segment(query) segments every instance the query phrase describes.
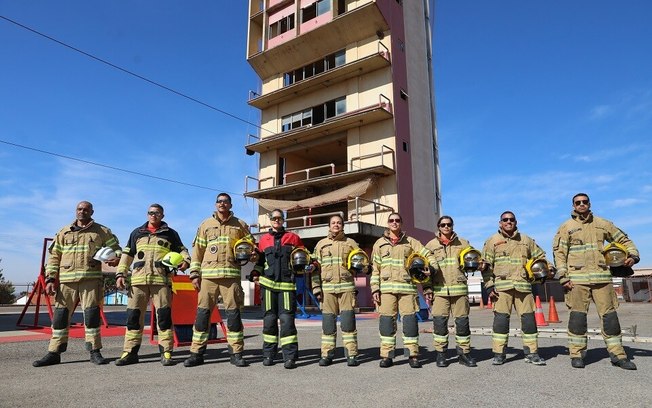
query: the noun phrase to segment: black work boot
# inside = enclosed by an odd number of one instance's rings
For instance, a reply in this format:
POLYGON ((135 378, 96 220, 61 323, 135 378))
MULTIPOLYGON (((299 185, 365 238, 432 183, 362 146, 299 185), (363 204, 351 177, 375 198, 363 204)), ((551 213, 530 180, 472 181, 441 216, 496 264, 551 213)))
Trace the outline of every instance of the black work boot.
POLYGON ((360 363, 359 362, 357 358, 357 356, 348 356, 347 359, 347 366, 352 367, 359 366, 360 363))
POLYGON ((626 370, 637 370, 636 364, 626 358, 622 358, 624 359, 619 359, 615 361, 613 359, 611 363, 615 366, 619 367, 626 370))
POLYGON ((462 353, 458 355, 458 359, 459 363, 467 367, 477 367, 477 363, 473 357, 471 357, 470 353, 462 353))
POLYGON ((243 358, 242 353, 232 353, 230 357, 230 363, 235 366, 238 367, 244 367, 248 366, 248 365, 247 361, 243 358))
POLYGON ((161 357, 160 361, 163 366, 172 366, 176 365, 176 363, 172 358, 172 356, 171 351, 163 351, 165 352, 161 352, 161 357))
POLYGON ((436 366, 439 367, 447 367, 448 365, 446 354, 446 352, 437 352, 436 359, 436 366))
POLYGON ((502 365, 505 363, 506 357, 504 353, 494 353, 494 357, 492 363, 492 365, 502 365))
POLYGON ((132 351, 133 352, 123 352, 123 353, 120 358, 115 361, 115 365, 118 366, 124 366, 138 363, 139 362, 139 358, 137 353, 132 351))
POLYGON ((418 357, 414 356, 415 357, 410 357, 408 361, 411 368, 421 368, 422 366, 422 365, 418 359, 418 357))
POLYGON ((392 366, 393 366, 393 360, 390 358, 383 358, 380 360, 379 367, 384 368, 388 368, 392 366))
POLYGON ((263 365, 266 366, 271 366, 275 364, 275 362, 273 358, 268 356, 263 358, 263 365))
POLYGON ((328 366, 332 364, 332 358, 328 357, 321 357, 318 364, 323 367, 328 366))
POLYGON ((48 352, 44 357, 39 360, 34 361, 32 364, 35 367, 40 367, 54 365, 59 364, 61 361, 60 353, 50 352, 48 352))
POLYGON ((185 367, 193 367, 198 366, 204 364, 204 360, 203 355, 202 355, 198 353, 194 353, 190 352, 190 357, 186 359, 183 363, 185 367))
POLYGON ((102 355, 99 349, 95 349, 97 350, 91 350, 90 355, 90 362, 91 362, 96 365, 103 365, 108 363, 108 359, 107 361, 102 355))
POLYGON ((296 363, 294 359, 289 359, 284 362, 284 368, 289 369, 293 369, 297 367, 296 363))
POLYGON ((583 359, 578 357, 574 358, 571 358, 571 366, 574 368, 585 368, 585 363, 583 359))

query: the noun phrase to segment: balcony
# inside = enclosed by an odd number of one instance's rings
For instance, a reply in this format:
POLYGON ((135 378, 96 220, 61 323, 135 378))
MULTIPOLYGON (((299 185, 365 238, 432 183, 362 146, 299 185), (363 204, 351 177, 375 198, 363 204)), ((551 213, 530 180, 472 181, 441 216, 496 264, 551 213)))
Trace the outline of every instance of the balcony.
POLYGON ((248 61, 260 78, 266 78, 289 71, 310 61, 316 60, 349 44, 374 36, 378 32, 384 32, 388 30, 389 26, 375 1, 363 5, 333 18, 331 22, 309 31, 270 49, 248 55, 248 61))
MULTIPOLYGON (((256 152, 260 153, 293 145, 299 143, 303 143, 353 128, 366 125, 393 118, 392 105, 388 98, 381 94, 379 97, 379 103, 330 118, 319 124, 315 125, 308 125, 285 132, 266 137, 259 141, 252 143, 248 143, 245 147, 248 152, 256 152)), ((249 139, 256 136, 249 135, 249 139)))
POLYGON ((291 100, 296 97, 307 94, 332 85, 343 82, 351 78, 356 77, 362 74, 372 72, 382 68, 387 67, 391 64, 390 59, 389 52, 385 46, 379 42, 379 47, 378 52, 343 65, 334 69, 323 72, 310 78, 295 83, 291 85, 268 93, 264 95, 258 95, 254 92, 250 90, 250 96, 249 105, 262 109, 291 100))
POLYGON ((322 187, 334 187, 346 185, 369 177, 390 175, 395 173, 395 151, 384 144, 379 152, 354 157, 349 161, 348 170, 336 173, 336 164, 330 163, 283 174, 283 184, 278 184, 275 177, 268 177, 260 180, 250 176, 245 176, 245 197, 273 199, 288 199, 305 198, 306 194, 322 187), (256 190, 249 191, 249 181, 257 182, 256 190), (296 176, 303 176, 303 179, 290 182, 287 181, 290 176, 296 180, 296 176), (322 175, 322 169, 330 169, 330 174, 322 175), (316 172, 319 176, 313 176, 316 172))

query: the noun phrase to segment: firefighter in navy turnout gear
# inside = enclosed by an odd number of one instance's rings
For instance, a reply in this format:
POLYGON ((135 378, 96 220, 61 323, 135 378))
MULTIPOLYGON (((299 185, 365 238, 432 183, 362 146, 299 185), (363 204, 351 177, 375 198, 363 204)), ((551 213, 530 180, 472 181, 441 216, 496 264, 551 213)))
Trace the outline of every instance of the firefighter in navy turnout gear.
MULTIPOLYGON (((399 312, 402 318, 404 351, 408 355, 410 367, 419 369, 422 365, 418 359, 419 347, 418 342, 419 336, 417 318, 416 314, 419 310, 417 295, 417 287, 413 276, 409 273, 410 265, 406 265, 408 258, 415 253, 421 257, 421 261, 425 260, 432 261, 430 252, 417 240, 406 235, 401 229, 402 217, 397 213, 390 213, 388 220, 388 227, 383 236, 376 241, 373 247, 372 254, 373 269, 370 281, 373 301, 377 305, 380 316, 379 321, 379 329, 381 341, 380 352, 381 359, 380 368, 392 367, 396 344, 397 318, 399 312)), ((427 275, 430 271, 424 270, 423 274, 427 275)))
POLYGON ((164 221, 164 210, 161 204, 150 204, 147 213, 147 222, 133 230, 124 249, 116 275, 116 287, 124 290, 128 272, 132 270, 129 289, 129 298, 127 308, 127 324, 122 355, 114 364, 121 366, 138 363, 138 352, 141 346, 146 310, 151 299, 156 310, 159 348, 162 366, 170 366, 175 364, 171 356, 173 349, 173 325, 171 313, 171 269, 163 263, 166 255, 172 252, 181 254, 183 261, 178 268, 183 271, 190 266, 190 257, 177 232, 164 221))
MULTIPOLYGON (((206 348, 210 330, 210 316, 217 303, 218 296, 222 296, 227 320, 227 338, 230 357, 230 363, 238 367, 244 367, 248 365, 242 354, 244 347, 244 335, 241 311, 244 307, 244 293, 241 283, 241 262, 235 258, 234 249, 235 243, 244 238, 253 242, 248 224, 233 215, 231 197, 226 193, 219 193, 215 205, 217 211, 210 217, 204 220, 199 227, 194 241, 190 269, 190 278, 195 289, 199 291, 197 312, 189 358, 184 361, 184 366, 193 367, 204 363, 203 355, 206 348)), ((250 261, 255 262, 256 257, 253 252, 250 261)))
POLYGON ((320 366, 327 366, 332 363, 336 345, 337 323, 337 317, 339 314, 343 343, 348 366, 355 366, 359 364, 357 358, 358 353, 356 324, 354 308, 355 302, 355 269, 347 265, 351 253, 360 248, 353 239, 345 237, 343 230, 343 218, 339 215, 332 215, 329 221, 329 233, 327 237, 319 241, 314 250, 314 257, 319 264, 320 272, 312 274, 312 292, 322 304, 322 329, 320 366))
POLYGON ((494 301, 494 315, 492 339, 494 356, 492 365, 503 365, 506 359, 504 350, 508 343, 510 315, 514 306, 521 320, 522 337, 525 362, 537 365, 546 365, 545 361, 538 355, 538 332, 534 314, 535 306, 531 283, 526 270, 526 263, 531 259, 545 259, 545 252, 537 245, 533 239, 517 230, 517 222, 514 213, 506 210, 501 216, 499 222, 499 231, 493 235, 485 242, 483 253, 485 262, 482 266, 482 272, 487 292, 494 301))
MULTIPOLYGON (((277 353, 279 341, 281 345, 285 368, 290 369, 295 368, 298 357, 298 339, 295 323, 296 307, 296 291, 294 273, 291 264, 291 255, 296 248, 305 248, 298 235, 287 231, 283 228, 284 218, 282 210, 274 209, 270 215, 271 227, 267 233, 261 237, 258 247, 260 257, 252 275, 253 280, 258 278, 261 288, 262 302, 264 311, 263 332, 263 365, 270 366, 274 364, 274 359, 277 353), (278 325, 280 320, 280 334, 278 325)), ((309 259, 305 266, 313 268, 309 259)))
POLYGON ((42 359, 33 362, 34 367, 47 366, 61 363, 60 353, 67 350, 70 321, 76 305, 80 302, 84 315, 86 348, 90 351, 90 361, 98 365, 107 363, 99 351, 102 347, 100 332, 100 306, 104 292, 101 266, 102 260, 110 266, 117 266, 121 252, 118 240, 108 228, 94 221, 92 217, 94 212, 92 204, 87 201, 81 201, 76 208, 76 220, 71 224, 64 227, 57 233, 49 250, 50 255, 45 268, 46 294, 55 294, 55 307, 52 325, 52 334, 47 353, 42 359), (109 258, 97 256, 100 260, 93 259, 95 254, 104 247, 110 247, 114 252, 109 258))
POLYGON ((612 278, 615 269, 629 269, 640 260, 637 248, 625 233, 608 220, 595 216, 590 210, 591 205, 588 195, 584 193, 578 193, 572 198, 573 208, 571 218, 562 224, 553 240, 553 248, 554 258, 560 280, 566 292, 565 300, 570 312, 568 326, 569 350, 572 368, 585 368, 584 358, 587 348, 587 313, 592 299, 602 322, 602 333, 612 364, 626 370, 636 370, 636 365, 628 359, 622 344, 622 333, 617 313, 618 301, 613 287, 612 278), (612 257, 610 252, 611 248, 624 250, 624 254, 612 257), (604 246, 605 241, 614 244, 604 246))
POLYGON ((469 314, 470 310, 466 272, 472 272, 480 267, 480 255, 477 250, 478 260, 474 265, 466 265, 472 270, 466 271, 464 263, 460 261, 460 254, 471 250, 469 242, 456 234, 453 229, 454 222, 451 216, 441 216, 437 222, 438 230, 437 236, 426 244, 426 248, 431 252, 436 261, 431 266, 431 281, 424 285, 424 294, 426 298, 432 305, 433 329, 433 337, 434 347, 437 354, 436 363, 437 367, 444 367, 448 365, 446 353, 448 349, 448 321, 451 314, 455 320, 457 353, 459 362, 468 367, 474 367, 478 365, 471 355, 469 314))

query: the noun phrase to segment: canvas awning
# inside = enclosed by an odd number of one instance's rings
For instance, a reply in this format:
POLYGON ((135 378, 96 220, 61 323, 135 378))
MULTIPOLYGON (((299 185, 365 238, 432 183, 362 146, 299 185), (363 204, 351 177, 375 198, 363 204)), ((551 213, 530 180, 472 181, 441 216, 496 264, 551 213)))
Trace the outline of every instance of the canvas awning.
POLYGON ((260 206, 270 211, 277 209, 285 211, 319 207, 339 202, 357 197, 362 196, 373 183, 373 178, 367 178, 367 179, 354 183, 322 195, 312 197, 297 201, 289 200, 279 200, 258 198, 258 202, 260 206))

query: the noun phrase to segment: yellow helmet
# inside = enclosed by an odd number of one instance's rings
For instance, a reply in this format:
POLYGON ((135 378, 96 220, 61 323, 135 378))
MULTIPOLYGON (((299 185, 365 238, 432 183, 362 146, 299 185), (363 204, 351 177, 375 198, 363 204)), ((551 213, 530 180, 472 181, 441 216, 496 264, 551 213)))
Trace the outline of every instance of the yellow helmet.
POLYGON ((303 274, 310 262, 310 253, 304 248, 297 248, 292 251, 290 257, 290 261, 292 268, 296 274, 303 274))
POLYGON ((347 261, 347 269, 356 273, 368 273, 369 269, 369 258, 367 254, 362 250, 358 248, 351 251, 349 254, 347 261))
POLYGON ((171 251, 167 253, 166 253, 163 258, 162 257, 161 263, 169 268, 173 269, 178 267, 184 262, 184 258, 183 257, 180 253, 171 251))
POLYGON ((429 263, 428 259, 417 253, 413 253, 406 259, 405 267, 408 271, 413 283, 423 283, 428 282, 429 276, 423 271, 429 267, 429 263))
POLYGON ((621 244, 617 243, 610 243, 604 248, 603 253, 607 266, 612 267, 618 267, 623 265, 628 256, 628 252, 626 247, 621 244))
POLYGON ((548 275, 549 271, 549 267, 548 262, 544 259, 529 259, 526 264, 525 267, 529 281, 533 281, 544 280, 548 275))
POLYGON ((246 264, 250 260, 253 253, 255 249, 255 245, 253 241, 247 238, 242 238, 235 242, 233 248, 233 252, 236 262, 242 266, 246 264))
POLYGON ((461 251, 459 255, 459 259, 460 267, 465 271, 471 272, 477 270, 480 266, 482 258, 482 254, 477 250, 470 246, 465 248, 461 251))

